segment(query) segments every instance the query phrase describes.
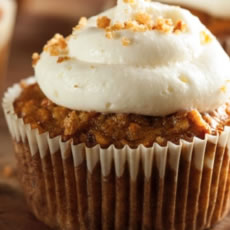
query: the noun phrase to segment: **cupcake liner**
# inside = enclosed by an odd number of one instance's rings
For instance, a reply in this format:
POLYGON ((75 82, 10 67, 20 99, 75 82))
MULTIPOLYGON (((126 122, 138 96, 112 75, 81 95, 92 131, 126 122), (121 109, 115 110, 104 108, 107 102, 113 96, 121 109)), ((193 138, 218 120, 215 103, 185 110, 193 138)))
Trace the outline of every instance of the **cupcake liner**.
MULTIPOLYGON (((13 140, 20 173, 20 178, 28 203, 36 217, 51 226, 69 230, 78 229, 114 229, 125 230, 129 229, 158 230, 174 229, 181 230, 195 230, 206 229, 221 220, 229 212, 230 182, 229 154, 230 136, 230 128, 226 127, 224 131, 218 136, 206 135, 204 140, 195 137, 191 143, 181 140, 179 146, 169 142, 166 147, 162 147, 155 143, 151 148, 147 148, 142 145, 135 149, 125 146, 121 150, 112 145, 108 149, 103 149, 98 145, 90 149, 84 144, 74 145, 71 140, 63 143, 61 137, 50 138, 48 133, 39 134, 38 130, 34 130, 17 117, 13 109, 13 103, 22 90, 17 83, 7 91, 3 100, 3 106, 6 118, 13 140)), ((29 84, 34 83, 34 78, 26 80, 29 84)))

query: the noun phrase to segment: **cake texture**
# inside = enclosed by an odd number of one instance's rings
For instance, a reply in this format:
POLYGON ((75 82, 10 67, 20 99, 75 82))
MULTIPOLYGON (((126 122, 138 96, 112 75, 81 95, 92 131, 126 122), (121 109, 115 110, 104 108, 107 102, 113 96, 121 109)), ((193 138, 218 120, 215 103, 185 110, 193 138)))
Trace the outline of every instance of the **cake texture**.
POLYGON ((230 136, 230 106, 229 102, 230 60, 217 40, 199 20, 188 11, 181 8, 143 0, 119 0, 116 7, 90 19, 82 18, 69 37, 65 38, 58 33, 45 45, 42 54, 33 53, 33 64, 36 77, 28 78, 8 89, 3 100, 3 107, 10 132, 12 136, 20 174, 20 180, 29 205, 37 218, 55 229, 72 230, 78 229, 155 230, 175 229, 180 230, 202 230, 213 226, 230 211, 230 160, 229 156, 230 136))

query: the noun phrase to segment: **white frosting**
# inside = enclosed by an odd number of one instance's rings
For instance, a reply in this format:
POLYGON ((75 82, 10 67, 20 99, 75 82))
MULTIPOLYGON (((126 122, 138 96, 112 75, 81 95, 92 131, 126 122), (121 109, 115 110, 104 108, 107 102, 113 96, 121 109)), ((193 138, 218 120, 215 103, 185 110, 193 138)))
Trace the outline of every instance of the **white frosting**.
POLYGON ((228 18, 230 18, 230 1, 228 0, 157 0, 157 1, 166 3, 179 4, 201 10, 210 14, 214 16, 228 18))
POLYGON ((4 11, 2 17, 0 17, 0 48, 2 45, 6 45, 4 44, 9 41, 13 29, 16 13, 16 4, 14 0, 0 0, 0 10, 4 11))
POLYGON ((165 33, 155 30, 143 32, 135 32, 128 30, 119 31, 113 39, 105 38, 105 30, 96 27, 96 17, 91 18, 83 29, 75 31, 68 42, 70 60, 57 64, 57 57, 51 55, 47 52, 43 52, 40 59, 35 68, 35 76, 41 88, 48 98, 57 104, 71 109, 89 111, 127 113, 132 113, 156 116, 164 116, 182 110, 198 109, 201 113, 215 109, 227 101, 230 95, 230 89, 226 81, 230 79, 230 60, 216 39, 211 34, 212 40, 209 44, 202 44, 200 35, 201 31, 210 32, 202 25, 197 17, 193 16, 186 10, 176 7, 139 0, 133 5, 127 4, 119 0, 118 6, 102 14, 108 16, 115 22, 123 22, 131 19, 136 12, 148 12, 155 19, 161 17, 170 18, 174 21, 183 20, 187 25, 187 31, 179 34, 171 33, 165 33), (131 39, 132 43, 128 46, 123 46, 121 42, 122 36, 131 39))

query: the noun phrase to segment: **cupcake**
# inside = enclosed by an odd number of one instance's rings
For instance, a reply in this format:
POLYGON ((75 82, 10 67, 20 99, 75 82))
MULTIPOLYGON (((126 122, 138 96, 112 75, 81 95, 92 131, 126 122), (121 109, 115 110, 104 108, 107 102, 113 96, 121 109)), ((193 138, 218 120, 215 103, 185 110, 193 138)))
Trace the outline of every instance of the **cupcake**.
POLYGON ((42 54, 35 53, 32 58, 36 76, 24 80, 7 91, 2 102, 10 132, 12 136, 20 174, 20 180, 28 203, 32 211, 37 218, 53 228, 69 230, 80 229, 116 229, 123 230, 130 229, 161 230, 176 229, 188 230, 192 229, 203 230, 219 222, 230 210, 230 164, 229 151, 230 139, 229 132, 230 106, 229 102, 230 60, 216 39, 200 21, 188 11, 181 8, 143 0, 119 0, 116 7, 89 19, 81 18, 71 35, 65 38, 58 33, 45 45, 42 54))
POLYGON ((14 0, 0 0, 0 35, 1 33, 0 40, 0 79, 1 91, 2 89, 3 81, 3 77, 5 73, 6 69, 7 59, 8 58, 9 44, 11 39, 16 13, 16 4, 14 0))
POLYGON ((211 31, 213 33, 217 36, 223 46, 230 56, 230 2, 227 0, 215 0, 211 1, 207 0, 201 1, 195 1, 189 0, 185 1, 181 0, 159 0, 159 2, 161 2, 173 4, 178 4, 187 8, 192 11, 195 15, 199 17, 200 19, 211 31))

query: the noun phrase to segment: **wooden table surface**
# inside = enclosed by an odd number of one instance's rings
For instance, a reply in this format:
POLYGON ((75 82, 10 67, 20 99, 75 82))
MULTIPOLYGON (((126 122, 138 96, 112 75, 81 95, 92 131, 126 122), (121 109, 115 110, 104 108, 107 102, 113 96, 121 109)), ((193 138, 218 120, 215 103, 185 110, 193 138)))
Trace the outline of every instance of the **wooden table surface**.
MULTIPOLYGON (((40 52, 44 44, 54 33, 59 32, 67 36, 71 32, 72 28, 76 23, 76 18, 72 18, 68 17, 68 19, 59 18, 52 16, 31 15, 30 13, 23 13, 18 18, 10 55, 9 68, 5 88, 15 82, 32 75, 33 71, 31 65, 31 54, 35 51, 40 52)), ((48 230, 49 228, 35 219, 28 209, 25 202, 16 178, 17 174, 13 153, 11 141, 8 132, 3 116, 0 114, 0 205, 0 230, 27 230, 31 229, 36 230, 48 230)), ((230 217, 228 217, 212 230, 230 230, 230 217)))

